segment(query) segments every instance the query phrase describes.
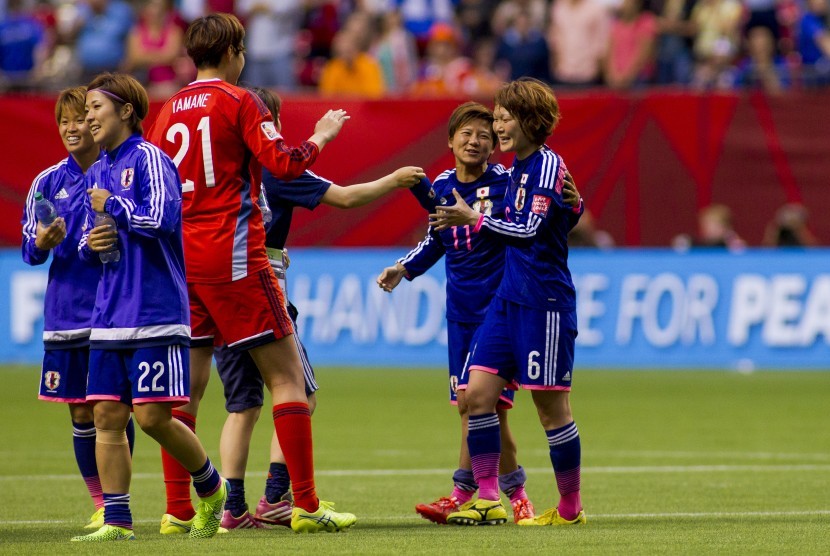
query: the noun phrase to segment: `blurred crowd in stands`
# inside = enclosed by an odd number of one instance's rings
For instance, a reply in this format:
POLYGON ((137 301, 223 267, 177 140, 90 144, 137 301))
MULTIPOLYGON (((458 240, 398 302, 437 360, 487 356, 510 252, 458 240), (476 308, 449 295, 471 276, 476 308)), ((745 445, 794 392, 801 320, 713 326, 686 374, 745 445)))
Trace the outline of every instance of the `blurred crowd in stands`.
POLYGON ((373 98, 389 95, 434 96, 438 95, 489 96, 503 80, 532 75, 562 88, 608 87, 614 89, 632 89, 658 85, 680 86, 698 90, 762 89, 772 94, 788 89, 830 86, 830 37, 827 0, 137 0, 0 0, 0 90, 55 90, 85 81, 103 70, 130 71, 144 81, 153 97, 166 97, 195 75, 182 47, 187 22, 210 11, 234 12, 247 25, 245 82, 289 93, 316 90, 323 94, 373 98))

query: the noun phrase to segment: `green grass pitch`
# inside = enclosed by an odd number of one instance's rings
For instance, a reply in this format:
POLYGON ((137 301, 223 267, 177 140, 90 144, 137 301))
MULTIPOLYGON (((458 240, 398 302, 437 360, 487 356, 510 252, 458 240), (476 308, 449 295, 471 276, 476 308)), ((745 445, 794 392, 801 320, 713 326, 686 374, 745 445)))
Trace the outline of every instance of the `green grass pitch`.
MULTIPOLYGON (((457 528, 430 524, 413 513, 414 505, 449 493, 459 445, 458 418, 446 401, 446 379, 443 371, 318 369, 319 406, 313 422, 318 489, 322 497, 359 516, 358 526, 346 533, 298 536, 285 529, 234 532, 206 541, 161 537, 157 528, 165 506, 158 445, 141 432, 137 436, 131 499, 138 541, 104 546, 69 544, 93 510, 74 462, 67 408, 36 401, 37 369, 28 366, 0 368, 0 554, 260 554, 286 551, 307 554, 435 554, 540 553, 827 554, 830 546, 830 372, 764 372, 750 374, 704 371, 577 371, 572 401, 583 445, 583 500, 589 521, 583 528, 520 528, 510 523, 500 527, 457 528)), ((528 491, 539 512, 553 505, 557 498, 545 440, 527 392, 520 392, 510 420, 519 445, 519 460, 529 472, 528 491)), ((249 504, 256 504, 264 488, 271 420, 263 418, 258 426, 250 458, 246 489, 249 504)), ((197 431, 218 466, 218 437, 225 413, 215 375, 202 408, 197 431)))

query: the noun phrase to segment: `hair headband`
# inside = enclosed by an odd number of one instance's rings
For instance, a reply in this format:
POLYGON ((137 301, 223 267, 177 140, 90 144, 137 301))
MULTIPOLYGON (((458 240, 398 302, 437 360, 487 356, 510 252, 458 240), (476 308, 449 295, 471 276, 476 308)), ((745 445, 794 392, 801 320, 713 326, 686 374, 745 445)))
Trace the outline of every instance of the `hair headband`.
POLYGON ((95 88, 97 89, 92 89, 87 92, 100 92, 122 104, 128 104, 128 102, 116 94, 101 88, 95 88))

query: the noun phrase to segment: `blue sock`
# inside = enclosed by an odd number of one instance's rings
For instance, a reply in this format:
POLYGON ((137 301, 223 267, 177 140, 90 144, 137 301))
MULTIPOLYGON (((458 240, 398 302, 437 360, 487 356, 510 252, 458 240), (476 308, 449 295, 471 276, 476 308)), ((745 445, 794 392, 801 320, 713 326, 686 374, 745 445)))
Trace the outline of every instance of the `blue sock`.
POLYGON ((268 503, 273 504, 277 503, 290 489, 290 478, 286 463, 271 462, 269 468, 268 476, 266 482, 265 495, 268 503))
POLYGON ((209 496, 217 491, 220 486, 220 478, 219 474, 212 465, 209 457, 203 466, 198 471, 190 473, 192 478, 194 487, 198 495, 203 498, 209 496))
POLYGON ((103 493, 104 505, 104 520, 106 524, 131 529, 133 529, 133 525, 130 507, 130 494, 113 494, 103 493))
POLYGON ((96 434, 96 430, 93 422, 85 423, 78 423, 73 421, 73 443, 75 456, 81 475, 85 478, 98 476, 98 470, 95 456, 96 434))
POLYGON ((574 519, 582 508, 580 491, 581 487, 581 444, 578 430, 574 422, 562 427, 546 431, 549 445, 550 457, 554 469, 560 500, 558 507, 559 515, 568 520, 574 519))
POLYGON ((126 428, 126 432, 129 446, 130 454, 132 456, 134 448, 135 440, 135 428, 134 421, 131 416, 127 424, 126 428))
POLYGON ((230 511, 231 515, 235 517, 240 517, 249 509, 246 501, 244 485, 244 479, 232 479, 228 479, 231 488, 225 505, 225 509, 230 511))
POLYGON ((470 415, 467 441, 475 480, 479 486, 479 498, 487 500, 499 500, 498 485, 498 469, 501 449, 500 428, 498 417, 496 413, 479 415, 470 415))

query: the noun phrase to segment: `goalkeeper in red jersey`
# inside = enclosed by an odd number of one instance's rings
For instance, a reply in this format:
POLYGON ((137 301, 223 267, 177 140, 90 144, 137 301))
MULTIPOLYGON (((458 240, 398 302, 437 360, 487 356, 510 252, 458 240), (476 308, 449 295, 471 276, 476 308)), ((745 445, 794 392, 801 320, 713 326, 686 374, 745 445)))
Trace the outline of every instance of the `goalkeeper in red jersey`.
MULTIPOLYGON (((260 211, 255 207, 260 191, 259 164, 281 179, 294 179, 313 163, 322 147, 337 136, 348 116, 341 110, 329 111, 315 126, 315 133, 298 147, 287 146, 266 107, 254 94, 235 85, 244 65, 244 28, 233 15, 215 13, 193 21, 186 34, 185 45, 198 70, 196 79, 166 102, 148 136, 176 162, 182 181, 185 258, 191 314, 191 402, 177 411, 177 418, 195 428, 195 418, 210 372, 213 345, 224 343, 236 351, 249 351, 272 395, 274 427, 281 443, 292 480, 295 502, 291 525, 296 532, 345 529, 357 521, 353 514, 333 512, 330 505, 319 501, 315 489, 310 415, 304 387, 303 373, 283 295, 270 266, 265 249, 265 235, 260 211)), ((189 498, 189 477, 167 454, 162 454, 168 494, 168 509, 162 521, 162 533, 188 529, 193 510, 189 498)))

